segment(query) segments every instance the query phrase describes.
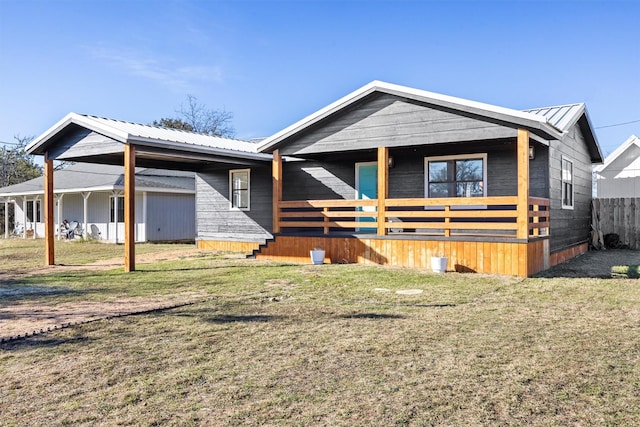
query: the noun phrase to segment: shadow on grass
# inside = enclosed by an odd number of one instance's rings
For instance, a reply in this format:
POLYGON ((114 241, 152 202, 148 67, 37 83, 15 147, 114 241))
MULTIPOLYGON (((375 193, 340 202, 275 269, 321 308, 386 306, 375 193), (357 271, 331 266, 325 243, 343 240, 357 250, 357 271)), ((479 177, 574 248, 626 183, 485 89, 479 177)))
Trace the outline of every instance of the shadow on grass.
POLYGON ((30 284, 30 281, 20 280, 9 280, 0 283, 0 304, 7 302, 27 301, 46 297, 69 296, 73 296, 87 294, 93 292, 93 290, 78 290, 54 286, 45 286, 34 284, 30 284))
POLYGON ((352 314, 346 314, 338 316, 338 318, 349 319, 372 319, 376 320, 393 319, 403 319, 407 316, 391 314, 371 313, 354 313, 352 314))
POLYGON ((217 324, 238 323, 263 322, 267 322, 276 320, 281 320, 283 316, 257 315, 219 315, 210 317, 203 319, 207 322, 217 324))
POLYGON ((5 351, 17 351, 34 348, 55 348, 67 344, 87 344, 95 340, 93 340, 85 336, 78 336, 62 338, 53 338, 49 336, 41 335, 35 335, 37 336, 26 337, 7 341, 0 344, 0 350, 5 351))

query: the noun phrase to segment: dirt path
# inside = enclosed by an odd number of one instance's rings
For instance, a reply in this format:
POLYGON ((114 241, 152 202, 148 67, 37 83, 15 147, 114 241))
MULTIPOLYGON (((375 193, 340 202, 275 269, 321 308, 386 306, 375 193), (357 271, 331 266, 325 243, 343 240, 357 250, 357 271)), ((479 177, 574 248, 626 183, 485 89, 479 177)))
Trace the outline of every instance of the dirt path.
POLYGON ((611 267, 618 265, 635 265, 640 264, 640 251, 627 250, 621 249, 609 249, 601 251, 591 251, 585 254, 558 265, 537 275, 537 277, 565 277, 586 278, 590 277, 599 278, 611 278, 611 267))
MULTIPOLYGON (((119 298, 104 302, 71 302, 52 305, 44 302, 12 302, 6 305, 0 303, 0 340, 5 340, 21 336, 30 335, 62 327, 64 325, 79 323, 110 317, 143 312, 199 301, 205 298, 205 293, 181 293, 183 294, 149 298, 119 298)), ((19 279, 21 277, 57 272, 87 270, 108 270, 120 267, 124 264, 121 257, 82 265, 59 265, 47 267, 40 267, 19 272, 0 273, 0 282, 19 279)), ((203 254, 199 249, 184 249, 136 255, 136 264, 147 264, 163 261, 194 257, 203 254)), ((39 294, 47 293, 53 295, 58 291, 48 287, 22 286, 20 287, 0 287, 0 301, 5 297, 15 297, 20 295, 39 294)))

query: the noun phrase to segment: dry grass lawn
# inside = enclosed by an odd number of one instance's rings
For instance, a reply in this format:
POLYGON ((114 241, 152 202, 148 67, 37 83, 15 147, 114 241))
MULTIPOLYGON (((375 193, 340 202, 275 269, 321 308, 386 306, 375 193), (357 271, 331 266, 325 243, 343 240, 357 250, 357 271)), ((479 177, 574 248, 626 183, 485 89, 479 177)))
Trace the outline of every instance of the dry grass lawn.
POLYGON ((197 293, 205 298, 196 304, 174 309, 98 321, 0 345, 0 425, 539 425, 640 425, 640 284, 638 280, 567 278, 526 279, 468 274, 435 275, 418 271, 349 265, 304 266, 262 262, 204 253, 197 257, 142 265, 139 272, 80 270, 28 275, 0 285, 3 289, 39 286, 60 292, 18 295, 0 301, 0 308, 22 303, 67 304, 84 301, 109 301, 115 298, 154 298, 197 293), (401 296, 394 291, 419 288, 423 293, 401 296))

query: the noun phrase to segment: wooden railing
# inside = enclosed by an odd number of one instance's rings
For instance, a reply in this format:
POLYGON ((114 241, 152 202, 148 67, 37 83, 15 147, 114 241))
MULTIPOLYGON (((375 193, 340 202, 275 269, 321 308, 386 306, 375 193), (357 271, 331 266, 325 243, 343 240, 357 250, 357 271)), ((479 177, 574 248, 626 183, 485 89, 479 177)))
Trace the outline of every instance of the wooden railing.
MULTIPOLYGON (((518 228, 518 198, 514 196, 498 197, 458 198, 417 198, 385 199, 384 226, 389 233, 404 233, 447 236, 458 235, 486 235, 516 238, 518 228)), ((367 200, 327 200, 281 201, 277 210, 279 215, 278 223, 281 229, 322 229, 323 234, 329 234, 336 229, 351 230, 375 230, 379 219, 377 210, 378 199, 367 200)), ((542 236, 549 234, 549 200, 541 198, 529 198, 527 236, 542 236)))

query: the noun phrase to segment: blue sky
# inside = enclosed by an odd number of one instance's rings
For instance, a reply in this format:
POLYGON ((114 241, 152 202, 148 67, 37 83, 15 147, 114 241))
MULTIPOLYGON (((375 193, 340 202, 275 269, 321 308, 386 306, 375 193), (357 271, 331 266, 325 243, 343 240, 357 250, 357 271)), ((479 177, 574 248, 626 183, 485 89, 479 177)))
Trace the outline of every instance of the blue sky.
POLYGON ((144 123, 173 115, 190 93, 209 108, 231 111, 237 138, 266 137, 375 79, 516 109, 586 102, 594 128, 628 122, 634 123, 595 130, 605 155, 634 133, 640 136, 640 0, 577 1, 275 1, 65 0, 0 0, 0 141, 13 141, 13 135, 39 135, 70 111, 144 123))

